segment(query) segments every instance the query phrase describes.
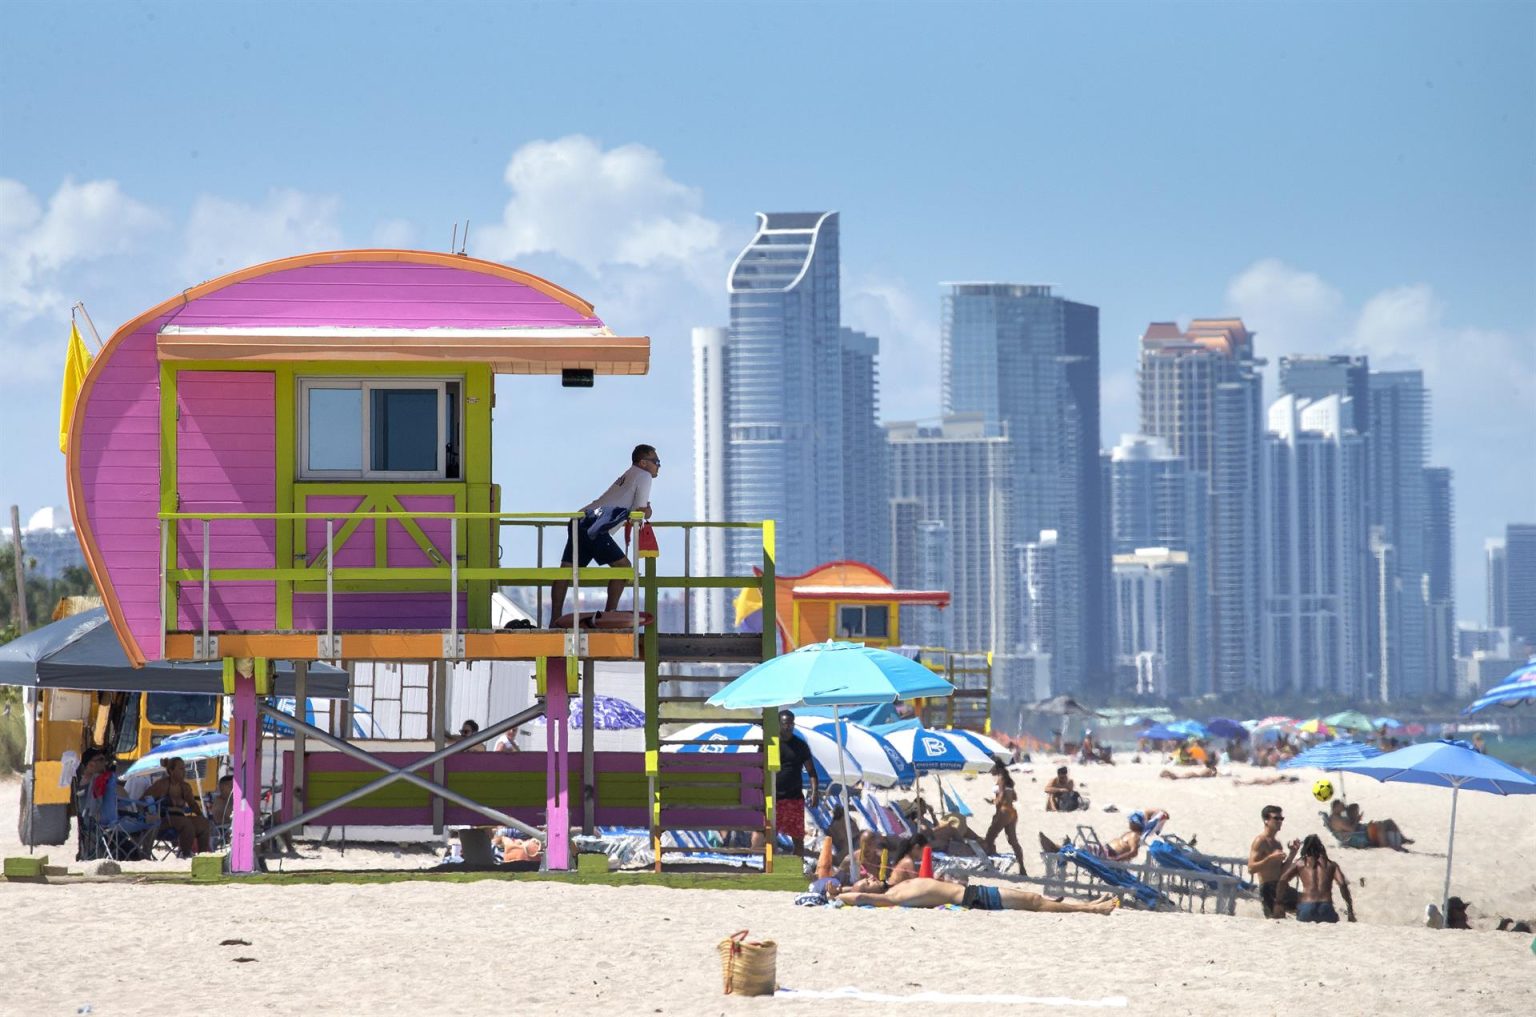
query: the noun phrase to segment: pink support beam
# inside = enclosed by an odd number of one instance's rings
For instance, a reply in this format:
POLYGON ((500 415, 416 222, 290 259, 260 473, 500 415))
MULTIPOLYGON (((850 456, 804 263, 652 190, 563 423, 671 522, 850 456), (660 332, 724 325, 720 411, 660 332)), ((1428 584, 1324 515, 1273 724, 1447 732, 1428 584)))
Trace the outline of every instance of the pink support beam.
POLYGON ((546 814, 547 846, 545 854, 549 871, 571 869, 569 836, 570 826, 569 761, 569 696, 567 684, 567 659, 549 658, 547 666, 546 724, 547 746, 546 814))
POLYGON ((255 872, 255 848, 256 818, 260 792, 260 770, 259 761, 260 739, 255 678, 236 672, 234 682, 233 713, 231 728, 234 742, 231 761, 234 781, 229 863, 230 871, 235 874, 255 872))

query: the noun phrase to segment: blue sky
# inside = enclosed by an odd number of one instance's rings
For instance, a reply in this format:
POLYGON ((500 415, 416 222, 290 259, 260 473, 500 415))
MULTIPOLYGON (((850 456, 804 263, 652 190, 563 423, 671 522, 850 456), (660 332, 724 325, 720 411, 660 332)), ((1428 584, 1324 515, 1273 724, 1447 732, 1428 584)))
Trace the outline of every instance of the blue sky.
POLYGON ((885 415, 902 419, 936 412, 939 280, 980 279, 1057 283, 1065 295, 1101 307, 1105 443, 1134 426, 1134 343, 1147 321, 1242 313, 1271 361, 1286 352, 1366 352, 1382 367, 1422 366, 1433 394, 1433 462, 1456 470, 1458 615, 1482 619, 1481 539, 1536 514, 1536 468, 1527 409, 1536 379, 1536 11, 1530 3, 831 5, 787 4, 10 4, 0 37, 0 358, 0 427, 7 436, 0 504, 63 503, 62 460, 55 447, 57 388, 70 302, 83 298, 103 333, 189 284, 256 261, 319 248, 384 245, 446 249, 454 220, 471 219, 470 252, 535 270, 587 296, 619 331, 654 337, 654 375, 570 393, 552 383, 505 380, 499 390, 497 471, 512 509, 566 508, 598 493, 636 439, 655 440, 668 462, 655 494, 662 516, 689 514, 688 326, 724 322, 723 272, 761 209, 836 209, 842 213, 844 320, 882 338, 885 415))

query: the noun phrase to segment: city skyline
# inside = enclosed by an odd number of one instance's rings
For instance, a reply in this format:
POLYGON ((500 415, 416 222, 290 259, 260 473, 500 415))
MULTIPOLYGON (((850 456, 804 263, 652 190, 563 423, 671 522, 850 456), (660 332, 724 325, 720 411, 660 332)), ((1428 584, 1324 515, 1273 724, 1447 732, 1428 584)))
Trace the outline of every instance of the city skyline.
POLYGON ((927 416, 938 399, 939 279, 974 278, 1049 284, 1100 308, 1102 444, 1135 430, 1135 345, 1145 321, 1240 314, 1273 360, 1289 353, 1368 355, 1379 370, 1421 369, 1436 401, 1432 462, 1455 471, 1456 591, 1462 618, 1481 618, 1482 545, 1536 502, 1536 471, 1523 467, 1518 413, 1505 412, 1536 380, 1533 140, 1536 88, 1526 70, 1536 13, 1522 3, 1443 7, 1406 3, 1383 7, 1115 5, 1109 18, 1049 5, 1023 12, 987 8, 986 32, 962 10, 891 9, 877 22, 856 9, 817 12, 814 32, 740 10, 673 7, 694 31, 678 34, 638 11, 606 10, 614 35, 593 41, 589 73, 549 90, 554 55, 516 48, 526 72, 509 82, 499 69, 517 39, 570 30, 591 14, 578 9, 381 9, 362 19, 343 4, 269 10, 232 34, 216 10, 189 10, 170 20, 129 5, 23 5, 13 12, 0 52, 8 143, 0 178, 5 287, 0 293, 0 346, 8 362, 0 420, 11 440, 0 500, 33 508, 65 501, 53 430, 69 303, 83 298, 104 336, 131 315, 207 277, 268 258, 324 248, 402 245, 446 249, 454 221, 472 220, 468 252, 523 266, 587 296, 616 327, 656 339, 653 378, 602 383, 592 392, 530 391, 498 418, 503 447, 517 447, 518 509, 558 509, 591 499, 643 430, 669 454, 657 505, 675 517, 689 506, 688 329, 727 320, 720 282, 748 233, 751 208, 838 208, 845 224, 843 324, 880 339, 882 420, 927 416), (463 103, 426 105, 396 68, 440 64, 444 26, 474 25, 456 52, 463 103), (772 93, 736 89, 742 38, 777 53, 784 79, 772 93), (377 54, 317 105, 308 82, 315 62, 356 47, 377 54), (923 144, 860 112, 875 89, 884 104, 917 112, 923 144), (1141 74, 1148 51, 1202 52, 1200 68, 1141 74), (203 84, 194 91, 142 71, 154 59, 171 59, 203 84), (1194 154, 1215 139, 1248 151, 1240 172, 1194 154), (639 39, 660 72, 635 76, 628 55, 639 39), (148 141, 136 126, 171 117, 175 139, 148 141), (902 51, 931 73, 897 74, 887 55, 902 51), (1012 109, 973 100, 998 95, 1041 97, 1012 109), (1086 54, 1059 43, 1088 29, 1096 43, 1086 54), (72 40, 63 69, 48 39, 72 40), (302 40, 284 29, 299 10, 307 28, 302 40))

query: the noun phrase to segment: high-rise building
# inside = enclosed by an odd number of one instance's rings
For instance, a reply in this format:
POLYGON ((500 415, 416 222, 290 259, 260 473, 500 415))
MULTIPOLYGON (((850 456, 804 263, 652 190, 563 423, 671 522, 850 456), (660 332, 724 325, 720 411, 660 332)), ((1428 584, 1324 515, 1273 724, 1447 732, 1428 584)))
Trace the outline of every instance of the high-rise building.
POLYGON ((1372 663, 1380 683, 1380 698, 1389 701, 1413 700, 1431 692, 1426 588, 1427 510, 1424 471, 1427 464, 1429 402, 1420 370, 1370 373, 1370 453, 1371 493, 1369 504, 1372 525, 1381 529, 1380 540, 1391 547, 1392 570, 1379 584, 1384 593, 1381 612, 1376 616, 1378 656, 1372 663))
POLYGON ((1286 394, 1271 404, 1264 449, 1265 516, 1262 573, 1264 578, 1263 631, 1264 691, 1307 695, 1319 693, 1353 699, 1365 693, 1368 628, 1369 551, 1364 492, 1368 479, 1363 439, 1349 426, 1349 401, 1332 393, 1316 400, 1286 394))
POLYGON ((1453 541, 1454 513, 1451 469, 1431 466, 1423 474, 1426 487, 1426 649, 1428 661, 1427 692, 1442 696, 1450 696, 1455 690, 1456 624, 1455 618, 1453 541))
POLYGON ((1106 679, 1108 559, 1105 546, 1099 446, 1098 308, 1057 297, 1049 286, 996 283, 947 283, 942 316, 942 384, 945 414, 979 413, 984 420, 1006 425, 1012 458, 1013 510, 1010 544, 1035 543, 1043 530, 1055 530, 1058 579, 1067 610, 1058 614, 1052 664, 1055 687, 1071 691, 1106 679))
POLYGON ((1010 575, 1012 468, 1011 450, 1003 426, 977 415, 947 417, 936 423, 903 422, 886 424, 890 486, 893 505, 893 560, 899 564, 896 583, 921 582, 925 549, 918 544, 923 523, 944 525, 951 576, 948 627, 951 649, 1000 652, 1012 647, 1016 638, 1013 583, 1010 575), (913 523, 904 528, 904 517, 913 523), (913 569, 908 581, 906 567, 913 569))
MULTIPOLYGON (((841 557, 845 533, 843 340, 840 334, 838 216, 832 212, 758 213, 758 230, 732 265, 727 280, 731 323, 725 348, 726 424, 725 496, 729 520, 777 520, 777 569, 783 574, 803 572, 823 562, 841 557)), ((749 531, 732 531, 727 539, 727 566, 735 575, 747 575, 761 553, 749 531)))
POLYGON ((1183 458, 1191 470, 1203 476, 1209 504, 1207 557, 1209 573, 1210 663, 1214 691, 1226 693, 1257 687, 1260 673, 1260 446, 1262 431, 1262 361, 1253 356, 1253 336, 1239 319, 1194 319, 1185 331, 1170 322, 1151 323, 1142 337, 1138 377, 1142 433, 1165 438, 1172 453, 1183 458))
MULTIPOLYGON (((871 565, 883 571, 890 569, 888 527, 885 435, 878 421, 878 339, 861 332, 842 326, 842 454, 844 477, 844 532, 839 556, 871 565)), ((921 589, 944 589, 924 585, 921 589)))
MULTIPOLYGON (((1017 547, 1017 582, 1022 593, 1029 651, 1048 656, 1054 664, 1057 660, 1062 634, 1062 622, 1071 613, 1072 607, 1066 596, 1062 574, 1061 543, 1057 531, 1048 529, 1040 532, 1037 538, 1017 547)), ((1052 674, 1053 684, 1061 680, 1052 674)))
MULTIPOLYGON (((1212 691, 1210 667, 1209 580, 1206 558, 1209 543, 1206 474, 1191 471, 1184 459, 1172 453, 1165 439, 1142 435, 1125 435, 1109 456, 1110 552, 1116 556, 1134 554, 1138 549, 1161 547, 1184 553, 1188 578, 1184 585, 1189 599, 1182 616, 1191 628, 1184 638, 1185 660, 1179 669, 1167 673, 1165 684, 1173 695, 1202 695, 1212 691)), ((1125 675, 1124 641, 1119 631, 1122 599, 1118 595, 1120 580, 1115 579, 1116 672, 1125 675)))
MULTIPOLYGON (((725 373, 724 354, 728 330, 718 327, 695 327, 692 331, 693 374, 694 494, 694 520, 725 521, 729 518, 725 497, 725 373)), ((694 575, 722 576, 726 573, 724 529, 694 528, 690 538, 691 567, 694 575)), ((690 599, 691 623, 694 632, 726 632, 727 591, 722 589, 694 590, 690 599)))
MULTIPOLYGON (((916 588, 927 590, 950 590, 954 575, 954 564, 950 530, 945 521, 923 520, 917 523, 914 543, 919 584, 916 588)), ((951 612, 932 605, 919 605, 910 607, 914 628, 906 637, 918 646, 955 648, 951 632, 951 612)))
POLYGON ((1517 656, 1522 652, 1522 645, 1536 650, 1536 524, 1520 524, 1512 523, 1507 525, 1505 539, 1505 624, 1510 626, 1517 656))
POLYGON ((1187 692, 1189 664, 1189 571, 1187 553, 1162 547, 1142 547, 1130 553, 1117 553, 1112 557, 1116 615, 1116 668, 1127 691, 1162 698, 1187 692))
POLYGON ((1279 396, 1292 395, 1315 402, 1329 395, 1336 395, 1343 399, 1344 427, 1364 436, 1369 430, 1369 358, 1362 356, 1293 354, 1279 358, 1278 383, 1279 396))
POLYGON ((1507 627, 1507 575, 1505 545, 1503 539, 1487 539, 1484 543, 1485 567, 1485 607, 1487 624, 1490 629, 1507 627))

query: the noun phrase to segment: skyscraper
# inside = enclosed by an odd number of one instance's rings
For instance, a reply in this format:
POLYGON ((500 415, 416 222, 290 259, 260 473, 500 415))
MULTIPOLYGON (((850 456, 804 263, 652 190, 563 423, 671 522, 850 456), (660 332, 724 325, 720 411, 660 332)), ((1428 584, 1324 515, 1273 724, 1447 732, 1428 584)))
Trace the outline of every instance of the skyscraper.
POLYGON ((1130 553, 1117 553, 1112 557, 1116 612, 1116 667, 1130 675, 1125 683, 1135 694, 1162 697, 1187 694, 1187 683, 1179 680, 1191 669, 1188 658, 1190 629, 1187 616, 1189 574, 1187 553, 1162 547, 1142 547, 1130 553))
POLYGON ((1511 629, 1517 657, 1522 651, 1522 642, 1527 647, 1536 648, 1536 524, 1521 524, 1511 523, 1506 526, 1505 547, 1505 599, 1506 623, 1511 629))
POLYGON ((1019 584, 1024 599, 1029 651, 1044 656, 1052 662, 1054 684, 1057 680, 1054 669, 1062 643, 1062 622, 1072 611, 1064 593, 1060 541, 1057 531, 1049 529, 1039 532, 1037 539, 1022 544, 1017 559, 1019 584))
POLYGON ((1108 557, 1105 549, 1099 449, 1098 356, 1098 308, 1054 296, 1050 286, 995 283, 954 283, 944 295, 942 325, 942 383, 945 414, 970 413, 1006 426, 1012 460, 1012 545, 1037 542, 1043 530, 1054 530, 1060 596, 1053 666, 1055 687, 1071 691, 1106 678, 1108 557))
POLYGON ((1278 382, 1279 396, 1290 395, 1313 401, 1335 394, 1345 401, 1343 425, 1363 436, 1369 431, 1369 362, 1365 356, 1293 354, 1279 358, 1278 382))
POLYGON ((1484 543, 1485 565, 1485 604, 1487 624, 1491 630, 1507 626, 1507 567, 1505 545, 1503 539, 1487 539, 1484 543))
POLYGON ((1369 545, 1364 496, 1367 472, 1363 439, 1347 425, 1350 401, 1333 394, 1314 400, 1286 394, 1272 404, 1264 443, 1265 519, 1263 547, 1264 608, 1263 653, 1266 692, 1336 695, 1353 699, 1365 692, 1369 545))
MULTIPOLYGON (((724 521, 728 519, 725 497, 725 401, 724 358, 727 330, 719 327, 695 327, 692 331, 693 370, 694 486, 694 519, 702 521, 724 521)), ((693 575, 725 576, 725 530, 702 528, 693 530, 690 540, 693 575)), ((691 591, 692 630, 703 632, 725 632, 727 591, 719 589, 691 591)))
MULTIPOLYGON (((838 216, 834 212, 758 213, 758 230, 730 268, 727 286, 730 304, 730 330, 725 348, 726 420, 725 492, 728 518, 735 520, 777 520, 777 569, 782 573, 800 572, 842 555, 845 525, 843 424, 844 418, 843 340, 840 334, 838 216)), ((745 575, 760 559, 760 550, 748 531, 732 531, 727 541, 727 565, 732 574, 745 575)))
POLYGON ((1428 616, 1426 592, 1427 504, 1423 472, 1427 464, 1428 400, 1420 370, 1370 373, 1370 511, 1372 525, 1380 528, 1380 539, 1392 552, 1379 560, 1391 562, 1392 570, 1379 583, 1383 593, 1382 612, 1377 615, 1379 658, 1373 662, 1380 679, 1380 698, 1390 701, 1413 700, 1429 692, 1428 616))
POLYGON ((1210 505, 1208 555, 1210 583, 1211 666, 1215 691, 1229 693, 1256 686, 1260 670, 1260 569, 1259 536, 1261 494, 1260 459, 1262 381, 1258 368, 1264 363, 1253 356, 1253 336, 1239 319, 1195 319, 1184 332, 1171 322, 1153 322, 1141 338, 1139 381, 1142 433, 1166 438, 1171 451, 1204 477, 1210 505))
MULTIPOLYGON (((839 556, 872 565, 883 571, 890 569, 885 436, 878 420, 878 339, 845 326, 839 330, 842 347, 842 454, 844 481, 844 529, 839 556)), ((921 589, 942 589, 946 587, 925 586, 921 589)))
MULTIPOLYGON (((923 556, 934 548, 917 544, 924 523, 943 524, 951 573, 948 628, 956 650, 1001 652, 1010 648, 1016 638, 1010 552, 1012 480, 1012 455, 1003 426, 976 415, 947 417, 937 423, 902 422, 886 424, 894 518, 914 517, 915 526, 893 530, 893 559, 899 563, 912 562, 914 581, 921 582, 923 556)), ((905 585, 907 577, 899 573, 896 580, 905 585)))
POLYGON ((1431 466, 1423 472, 1426 489, 1426 571, 1427 691, 1437 695, 1452 695, 1455 686, 1456 622, 1453 590, 1454 582, 1453 544, 1454 512, 1451 469, 1431 466))
MULTIPOLYGON (((1173 454, 1164 438, 1126 434, 1109 455, 1110 550, 1114 556, 1133 555, 1142 548, 1165 548, 1181 552, 1187 576, 1182 586, 1188 599, 1182 610, 1168 612, 1188 626, 1181 663, 1165 674, 1161 687, 1175 695, 1201 695, 1211 691, 1210 655, 1208 545, 1208 499, 1205 474, 1192 472, 1183 458, 1173 454)), ((1114 610, 1117 672, 1124 673, 1126 645, 1122 629, 1123 584, 1116 567, 1114 610)))

